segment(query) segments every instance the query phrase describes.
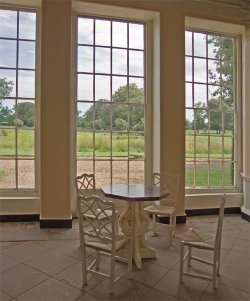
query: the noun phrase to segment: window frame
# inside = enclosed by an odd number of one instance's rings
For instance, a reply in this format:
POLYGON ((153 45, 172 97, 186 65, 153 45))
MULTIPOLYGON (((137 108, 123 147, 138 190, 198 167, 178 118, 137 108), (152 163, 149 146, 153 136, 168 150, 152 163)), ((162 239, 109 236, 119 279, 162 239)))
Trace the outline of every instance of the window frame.
MULTIPOLYGON (((242 181, 240 173, 242 169, 242 122, 241 114, 242 102, 242 90, 241 92, 242 82, 241 76, 242 68, 241 64, 242 62, 242 36, 244 33, 244 27, 240 25, 236 25, 234 24, 191 17, 185 17, 185 31, 188 30, 195 32, 208 34, 215 35, 226 36, 230 37, 234 39, 234 73, 235 91, 234 104, 235 120, 234 122, 236 142, 234 142, 235 148, 234 160, 235 164, 234 175, 234 186, 227 186, 223 187, 219 186, 206 187, 206 186, 189 187, 185 186, 185 193, 190 195, 200 193, 236 193, 242 191, 242 181)), ((185 157, 185 164, 186 162, 186 155, 185 157)), ((185 106, 185 112, 186 110, 186 104, 185 106)), ((185 84, 186 86, 186 79, 185 84)))
MULTIPOLYGON (((36 25, 35 48, 35 66, 34 70, 35 76, 35 91, 34 96, 35 110, 34 115, 35 113, 34 136, 34 157, 31 159, 34 160, 34 188, 0 188, 1 195, 1 199, 21 199, 21 200, 25 198, 37 200, 40 195, 40 168, 41 164, 40 159, 40 107, 41 91, 40 87, 41 79, 41 45, 40 40, 41 32, 40 34, 41 24, 41 5, 40 1, 27 3, 27 1, 23 1, 25 5, 16 5, 16 3, 5 5, 0 5, 0 9, 16 11, 21 12, 31 12, 36 13, 36 25)), ((15 163, 18 159, 19 161, 17 153, 14 158, 10 160, 15 160, 15 163)), ((13 99, 17 100, 20 98, 16 95, 13 99)), ((18 173, 15 168, 15 172, 18 178, 18 173)), ((18 128, 15 126, 15 132, 18 128)), ((19 70, 16 66, 15 70, 19 70)), ((16 150, 19 147, 15 146, 16 150)), ((16 178, 16 182, 18 181, 16 178)))

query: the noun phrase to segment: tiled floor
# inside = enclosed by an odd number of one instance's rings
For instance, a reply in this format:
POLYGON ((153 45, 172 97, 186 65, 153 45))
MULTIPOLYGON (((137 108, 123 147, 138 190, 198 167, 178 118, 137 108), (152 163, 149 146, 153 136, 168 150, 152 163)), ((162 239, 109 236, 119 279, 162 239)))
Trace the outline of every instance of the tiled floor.
MULTIPOLYGON (((169 248, 163 225, 158 237, 153 237, 148 233, 147 241, 157 250, 157 259, 143 260, 142 270, 138 270, 134 265, 132 279, 122 278, 115 286, 115 292, 112 296, 108 294, 108 282, 102 278, 89 276, 89 286, 82 286, 82 282, 78 233, 78 224, 75 220, 72 229, 65 230, 55 229, 39 229, 39 223, 0 223, 0 269, 0 300, 25 300, 38 301, 87 300, 91 301, 98 300, 197 300, 250 300, 250 224, 245 221, 238 215, 225 215, 223 228, 222 245, 222 257, 221 276, 219 277, 217 290, 213 290, 211 283, 198 279, 184 278, 184 284, 179 284, 178 280, 179 272, 179 242, 175 239, 173 246, 169 248)), ((213 232, 216 228, 217 216, 189 217, 186 225, 178 225, 177 233, 187 226, 213 232)), ((201 269, 198 263, 197 269, 201 269)))

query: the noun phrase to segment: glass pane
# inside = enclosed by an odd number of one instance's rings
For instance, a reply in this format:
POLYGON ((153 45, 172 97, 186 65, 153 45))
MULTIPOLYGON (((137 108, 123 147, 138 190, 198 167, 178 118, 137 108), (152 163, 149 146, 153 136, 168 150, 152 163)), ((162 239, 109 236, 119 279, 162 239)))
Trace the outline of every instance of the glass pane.
POLYGON ((233 186, 234 184, 234 173, 235 167, 233 162, 229 162, 229 161, 224 163, 223 176, 223 181, 224 186, 233 186))
MULTIPOLYGON (((129 86, 130 84, 133 88, 133 85, 136 85, 137 88, 140 89, 140 92, 143 96, 144 94, 144 78, 129 77, 129 86)), ((144 95, 143 97, 143 103, 144 101, 144 95)))
POLYGON ((128 165, 127 161, 113 161, 112 164, 112 183, 128 183, 128 165))
POLYGON ((142 49, 144 49, 144 26, 141 24, 134 24, 130 23, 129 26, 129 48, 142 49))
POLYGON ((192 58, 188 57, 186 57, 185 60, 185 77, 186 81, 192 81, 192 58))
POLYGON ((206 34, 198 33, 194 33, 194 56, 206 57, 206 34))
POLYGON ((130 134, 129 139, 129 158, 132 159, 144 159, 144 134, 138 134, 132 133, 134 134, 130 134))
POLYGON ((224 115, 224 134, 229 135, 233 135, 234 133, 234 113, 232 112, 225 112, 224 115))
POLYGON ((4 40, 0 40, 0 67, 16 68, 16 49, 17 45, 16 41, 4 40))
POLYGON ((19 68, 26 68, 35 69, 35 42, 31 42, 19 41, 19 68))
POLYGON ((222 159, 222 137, 212 136, 210 136, 210 156, 211 158, 222 159))
POLYGON ((197 161, 195 165, 195 186, 208 186, 208 162, 204 161, 197 161))
MULTIPOLYGON (((194 128, 194 110, 190 109, 186 109, 185 114, 186 112, 186 122, 185 120, 186 128, 186 132, 187 130, 189 134, 193 134, 194 128)), ((187 132, 186 133, 187 135, 187 132)))
POLYGON ((127 23, 121 22, 112 22, 112 42, 113 46, 118 47, 122 47, 126 48, 128 47, 127 42, 127 23))
POLYGON ((0 25, 1 23, 0 30, 0 37, 7 38, 16 38, 17 36, 17 12, 15 11, 1 9, 0 12, 0 25))
POLYGON ((185 87, 186 89, 185 99, 186 103, 186 107, 192 107, 193 105, 193 95, 192 84, 190 83, 186 83, 185 87))
POLYGON ((220 84, 220 62, 215 60, 208 60, 208 82, 211 84, 220 84))
POLYGON ((187 134, 188 132, 186 131, 186 158, 194 158, 194 137, 193 135, 189 135, 187 134))
POLYGON ((113 49, 112 52, 112 73, 115 74, 120 74, 122 75, 127 74, 127 52, 126 50, 118 49, 113 49))
POLYGON ((220 161, 211 161, 210 164, 210 186, 222 186, 222 165, 220 161))
POLYGON ((192 55, 192 32, 185 31, 185 54, 188 55, 192 55))
POLYGON ((123 134, 113 133, 112 136, 112 155, 115 157, 128 157, 128 134, 123 134))
POLYGON ((15 97, 16 95, 16 71, 12 70, 10 70, 0 69, 0 79, 3 83, 4 81, 4 86, 7 87, 7 91, 5 88, 5 92, 3 91, 1 91, 1 97, 7 97, 5 96, 15 97))
POLYGON ((131 161, 130 159, 129 164, 129 183, 133 183, 138 184, 144 183, 144 161, 136 160, 131 161))
POLYGON ((93 75, 79 74, 78 77, 78 84, 77 86, 78 88, 77 95, 78 93, 77 98, 79 100, 89 100, 93 101, 93 75))
POLYGON ((130 108, 129 114, 130 122, 129 127, 130 131, 137 131, 144 132, 144 106, 142 105, 131 105, 130 108))
POLYGON ((100 133, 95 133, 95 156, 98 157, 110 157, 111 155, 111 134, 106 132, 98 132, 100 133))
POLYGON ((18 188, 35 188, 35 171, 34 160, 18 160, 18 188))
POLYGON ((218 37, 210 35, 208 35, 208 57, 211 58, 216 58, 216 55, 218 51, 218 46, 216 42, 216 38, 218 38, 218 37))
POLYGON ((0 160, 0 187, 3 188, 7 189, 16 188, 16 181, 15 164, 15 160, 0 160))
POLYGON ((93 173, 93 162, 92 160, 86 161, 88 160, 77 160, 77 175, 81 175, 83 173, 93 173))
POLYGON ((86 103, 78 102, 77 105, 77 126, 78 128, 89 129, 93 129, 93 120, 94 117, 93 112, 94 114, 94 108, 92 103, 86 103))
POLYGON ((110 21, 102 20, 96 20, 95 27, 96 34, 95 37, 95 43, 96 45, 109 46, 111 45, 111 23, 110 21))
POLYGON ((110 104, 105 104, 98 102, 100 103, 95 103, 95 123, 94 121, 95 126, 95 130, 110 130, 110 104))
POLYGON ((109 184, 110 184, 111 180, 111 162, 109 161, 95 161, 95 171, 96 187, 97 189, 109 184))
POLYGON ((206 136, 196 136, 196 158, 208 158, 208 137, 206 136))
POLYGON ((16 154, 15 148, 16 149, 15 145, 16 137, 15 130, 13 129, 2 128, 1 130, 0 128, 1 133, 0 146, 0 155, 3 156, 15 156, 16 154))
POLYGON ((99 47, 96 47, 95 58, 95 72, 98 73, 111 73, 111 69, 110 64, 111 66, 110 59, 110 49, 103 48, 99 47))
POLYGON ((207 81, 207 76, 206 59, 202 59, 194 58, 194 81, 197 82, 206 83, 207 81))
POLYGON ((127 102, 127 97, 128 93, 127 88, 127 77, 119 76, 112 76, 112 101, 120 100, 123 102, 127 102))
POLYGON ((129 74, 131 75, 144 76, 144 53, 140 51, 129 51, 129 74))
POLYGON ((17 148, 18 154, 17 154, 20 158, 20 156, 25 157, 34 157, 35 153, 34 148, 35 139, 35 135, 34 130, 18 130, 17 133, 17 148))
MULTIPOLYGON (((0 126, 14 126, 15 124, 15 100, 11 99, 4 99, 6 100, 1 100, 0 111, 0 126)), ((5 131, 4 128, 0 130, 1 132, 0 136, 4 136, 5 135, 5 131)))
POLYGON ((93 72, 93 47, 83 46, 78 46, 78 50, 77 65, 78 72, 93 72))
POLYGON ((26 12, 20 12, 19 15, 19 38, 24 39, 30 39, 35 40, 36 36, 36 13, 26 12))
POLYGON ((128 106, 126 105, 118 105, 114 104, 112 108, 113 124, 113 130, 120 131, 127 131, 128 127, 128 106))
POLYGON ((185 183, 186 187, 193 187, 194 185, 194 163, 191 161, 186 161, 185 168, 185 183))
POLYGON ((95 99, 96 101, 101 100, 110 101, 110 99, 111 93, 110 95, 111 89, 110 76, 102 76, 96 75, 95 78, 95 99))
POLYGON ((234 138, 230 136, 228 137, 226 137, 228 136, 224 137, 224 158, 229 159, 235 160, 234 159, 234 138))
POLYGON ((195 113, 195 127, 194 127, 197 133, 206 133, 208 127, 207 120, 207 112, 206 110, 198 109, 194 111, 195 113))
POLYGON ((202 104, 204 106, 208 105, 207 104, 207 85, 199 84, 194 84, 194 103, 197 104, 202 104))
POLYGON ((78 43, 81 44, 88 44, 93 45, 93 36, 94 38, 93 31, 93 23, 94 25, 93 19, 83 18, 78 18, 78 43))
MULTIPOLYGON (((217 134, 221 134, 222 128, 222 114, 221 112, 211 111, 210 114, 210 133, 217 134)), ((212 103, 211 101, 210 103, 212 103)), ((214 104, 215 106, 215 103, 214 104)))
POLYGON ((211 100, 220 98, 221 92, 220 87, 211 85, 208 85, 208 98, 209 102, 211 100))
POLYGON ((225 85, 232 86, 233 84, 233 62, 231 61, 222 61, 221 64, 221 74, 222 84, 225 85))
POLYGON ((17 116, 17 126, 22 127, 34 127, 35 125, 35 105, 34 101, 28 101, 22 100, 24 101, 18 100, 16 108, 17 116))
POLYGON ((94 150, 93 143, 93 132, 77 131, 77 157, 80 158, 93 158, 93 148, 94 150))
POLYGON ((20 97, 35 98, 35 72, 33 71, 20 71, 19 69, 18 74, 18 96, 20 97))
POLYGON ((235 109, 234 108, 234 98, 235 100, 234 94, 234 90, 230 88, 222 88, 222 100, 224 108, 231 110, 235 109))
POLYGON ((129 85, 129 102, 132 103, 144 103, 144 90, 143 88, 139 88, 135 83, 129 85))

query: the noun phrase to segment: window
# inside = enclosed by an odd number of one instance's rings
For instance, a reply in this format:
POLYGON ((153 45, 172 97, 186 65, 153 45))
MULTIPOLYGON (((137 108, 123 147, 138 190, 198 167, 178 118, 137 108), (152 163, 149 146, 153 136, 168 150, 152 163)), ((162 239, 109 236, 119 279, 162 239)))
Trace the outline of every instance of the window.
POLYGON ((199 187, 208 188, 227 188, 236 186, 235 177, 237 166, 236 153, 237 155, 237 136, 236 75, 236 70, 235 37, 228 35, 222 35, 215 33, 208 33, 196 30, 187 30, 185 34, 186 76, 186 187, 195 188, 199 187))
POLYGON ((121 182, 144 182, 144 121, 145 105, 144 84, 145 80, 144 67, 145 52, 144 47, 144 24, 122 20, 113 20, 78 16, 77 21, 78 26, 77 57, 77 150, 77 173, 87 172, 94 173, 96 177, 96 185, 99 187, 109 183, 121 182))
POLYGON ((35 114, 36 100, 36 20, 36 12, 28 10, 10 9, 0 9, 0 103, 0 184, 1 188, 9 190, 36 190, 35 163, 35 154, 36 118, 35 114))

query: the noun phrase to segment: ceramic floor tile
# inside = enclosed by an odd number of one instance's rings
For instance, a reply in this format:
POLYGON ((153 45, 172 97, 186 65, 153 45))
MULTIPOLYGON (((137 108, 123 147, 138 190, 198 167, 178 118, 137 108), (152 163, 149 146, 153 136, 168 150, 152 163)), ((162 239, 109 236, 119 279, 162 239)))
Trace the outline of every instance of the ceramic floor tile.
POLYGON ((248 255, 250 259, 250 241, 245 240, 241 239, 236 239, 234 244, 232 248, 233 252, 234 251, 242 252, 248 254, 248 255))
POLYGON ((16 300, 25 301, 61 301, 65 300, 69 301, 78 299, 83 293, 83 292, 68 285, 53 278, 51 278, 31 289, 25 293, 16 298, 18 299, 16 300))
POLYGON ((2 253, 19 261, 24 262, 32 258, 37 257, 49 251, 47 250, 49 249, 43 248, 44 247, 38 245, 34 242, 27 241, 29 242, 25 242, 15 245, 3 250, 2 253))
POLYGON ((14 240, 19 241, 26 241, 43 240, 48 240, 50 236, 49 232, 45 230, 29 229, 20 229, 22 230, 17 230, 14 237, 14 240))
POLYGON ((56 274, 61 271, 77 262, 77 260, 71 257, 61 254, 57 252, 49 252, 43 255, 32 259, 26 262, 26 264, 30 266, 51 276, 56 274))
POLYGON ((42 282, 48 278, 46 275, 23 264, 21 264, 9 270, 8 270, 4 273, 1 274, 0 289, 1 291, 10 296, 15 298, 17 296, 21 294, 30 289, 36 285, 42 282))
POLYGON ((178 301, 184 300, 175 296, 170 295, 163 291, 153 288, 148 291, 147 292, 140 300, 154 301, 173 301, 180 300, 178 301))
POLYGON ((3 254, 0 254, 0 272, 3 272, 18 265, 19 263, 20 265, 20 261, 18 261, 14 259, 3 254))
POLYGON ((9 301, 13 298, 4 293, 0 291, 0 300, 3 301, 9 301))

